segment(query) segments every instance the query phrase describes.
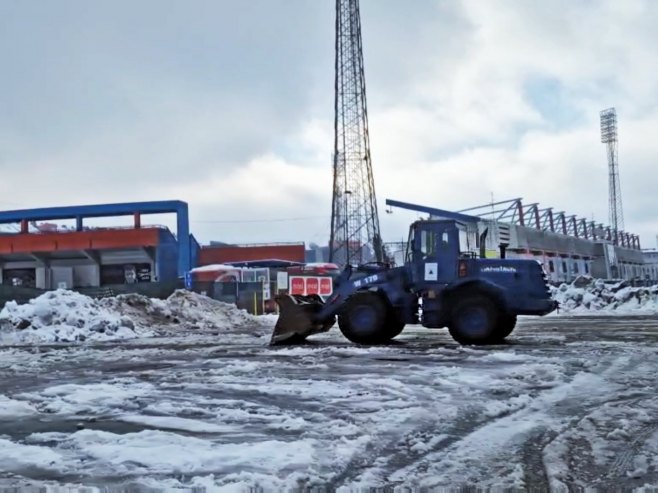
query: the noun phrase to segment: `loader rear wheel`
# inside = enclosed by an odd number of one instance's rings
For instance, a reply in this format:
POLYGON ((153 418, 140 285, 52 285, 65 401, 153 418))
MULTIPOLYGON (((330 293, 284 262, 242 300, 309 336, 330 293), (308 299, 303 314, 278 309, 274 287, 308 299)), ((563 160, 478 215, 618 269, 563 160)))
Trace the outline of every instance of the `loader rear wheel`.
POLYGON ((492 343, 496 339, 498 327, 499 311, 495 304, 488 297, 477 294, 473 294, 456 301, 451 311, 451 315, 448 327, 451 335, 459 344, 470 344, 479 345, 492 343))
POLYGON ((356 293, 349 298, 338 316, 338 321, 339 327, 344 336, 352 342, 359 344, 378 344, 387 341, 393 337, 389 333, 387 322, 388 307, 385 301, 377 294, 370 292, 365 292, 361 293, 356 293))

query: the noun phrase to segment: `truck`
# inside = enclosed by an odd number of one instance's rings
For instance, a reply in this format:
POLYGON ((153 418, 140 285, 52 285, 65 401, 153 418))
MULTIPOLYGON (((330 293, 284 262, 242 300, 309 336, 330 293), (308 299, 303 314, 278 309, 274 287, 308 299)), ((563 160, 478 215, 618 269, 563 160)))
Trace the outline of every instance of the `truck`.
POLYGON ((417 220, 410 225, 403 265, 397 266, 376 262, 354 266, 347 264, 335 280, 332 294, 323 301, 319 296, 276 295, 275 300, 279 307, 279 316, 270 340, 270 345, 300 343, 310 335, 328 331, 337 323, 342 335, 353 343, 369 345, 386 343, 400 334, 407 325, 421 325, 427 328, 447 328, 454 341, 464 345, 500 344, 514 329, 519 315, 543 316, 557 309, 557 304, 551 296, 545 271, 540 263, 532 259, 507 258, 503 250, 500 258, 486 258, 484 247, 486 232, 473 234, 467 226, 454 219, 417 220))

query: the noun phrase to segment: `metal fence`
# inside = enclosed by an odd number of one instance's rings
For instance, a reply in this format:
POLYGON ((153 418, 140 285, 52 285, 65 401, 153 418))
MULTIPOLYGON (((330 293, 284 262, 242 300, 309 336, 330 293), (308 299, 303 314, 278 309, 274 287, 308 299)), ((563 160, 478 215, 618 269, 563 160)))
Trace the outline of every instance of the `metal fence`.
MULTIPOLYGON (((98 287, 71 288, 71 290, 93 298, 102 298, 124 294, 137 293, 152 298, 165 299, 172 294, 175 290, 184 288, 184 284, 182 281, 124 284, 109 285, 98 287)), ((10 301, 14 301, 20 304, 26 303, 50 290, 34 288, 0 285, 0 308, 10 301)))
MULTIPOLYGON (((243 309, 252 314, 257 315, 274 312, 275 308, 264 291, 262 282, 194 282, 192 285, 192 291, 200 293, 216 300, 236 305, 238 308, 243 309)), ((276 282, 272 282, 270 288, 270 292, 273 293, 276 286, 276 282)))

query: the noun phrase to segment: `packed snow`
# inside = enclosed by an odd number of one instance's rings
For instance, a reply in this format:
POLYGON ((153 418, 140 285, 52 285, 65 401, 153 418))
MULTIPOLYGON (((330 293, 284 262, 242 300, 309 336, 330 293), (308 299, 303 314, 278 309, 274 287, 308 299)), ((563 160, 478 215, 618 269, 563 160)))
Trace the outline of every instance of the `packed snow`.
POLYGON ((336 329, 316 336, 306 346, 267 347, 272 317, 254 317, 234 307, 191 292, 178 291, 164 301, 131 295, 95 300, 67 291, 54 291, 23 305, 7 304, 0 317, 0 489, 31 486, 44 491, 104 491, 108 489, 191 491, 323 490, 476 488, 497 490, 642 489, 658 488, 658 381, 655 377, 657 317, 573 317, 569 314, 649 313, 656 296, 655 288, 637 288, 582 278, 552 291, 562 305, 560 317, 523 317, 507 343, 490 347, 462 347, 446 331, 410 326, 391 345, 372 347, 350 345, 336 329))
POLYGON ((658 487, 658 383, 654 374, 658 320, 640 321, 611 316, 596 321, 566 316, 558 318, 522 319, 509 344, 483 348, 459 347, 446 332, 413 327, 401 334, 398 345, 371 347, 350 346, 334 331, 316 336, 320 343, 296 347, 268 348, 259 342, 249 345, 232 338, 220 343, 207 333, 192 346, 179 347, 180 338, 157 338, 147 345, 133 340, 121 345, 73 345, 52 349, 34 359, 31 346, 0 348, 0 407, 7 406, 0 420, 0 481, 0 487, 29 486, 75 491, 74 480, 88 488, 184 491, 306 490, 351 491, 373 488, 407 490, 458 488, 502 490, 637 489, 658 487))
POLYGON ((199 294, 183 290, 177 290, 165 300, 154 299, 135 294, 122 295, 100 299, 95 299, 73 291, 61 289, 47 292, 25 304, 8 302, 0 313, 0 344, 51 343, 62 342, 109 341, 150 337, 172 330, 180 333, 192 331, 229 331, 261 323, 258 319, 230 304, 214 300, 199 294))
POLYGON ((13 418, 19 416, 32 415, 38 412, 36 408, 30 404, 23 401, 12 399, 0 394, 0 419, 13 418))

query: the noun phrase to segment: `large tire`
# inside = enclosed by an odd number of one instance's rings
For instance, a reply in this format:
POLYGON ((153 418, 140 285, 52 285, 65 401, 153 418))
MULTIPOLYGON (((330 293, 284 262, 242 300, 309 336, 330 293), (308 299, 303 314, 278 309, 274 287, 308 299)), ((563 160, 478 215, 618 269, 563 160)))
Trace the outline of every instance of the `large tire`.
POLYGON ((338 315, 338 324, 341 331, 346 338, 352 342, 359 344, 380 344, 391 339, 387 323, 388 307, 386 302, 376 293, 368 292, 360 292, 353 295, 347 300, 345 305, 338 315))
POLYGON ((391 310, 390 310, 387 317, 386 326, 387 338, 392 339, 399 335, 403 330, 405 326, 405 323, 399 321, 396 314, 391 310))
POLYGON ((515 327, 517 322, 517 316, 515 315, 501 314, 499 318, 495 339, 498 341, 501 341, 511 334, 515 327))
POLYGON ((497 334, 500 312, 494 302, 489 298, 483 295, 477 294, 473 294, 457 300, 451 310, 451 314, 448 326, 450 334, 458 343, 466 345, 468 344, 477 345, 490 344, 495 341, 497 334))

